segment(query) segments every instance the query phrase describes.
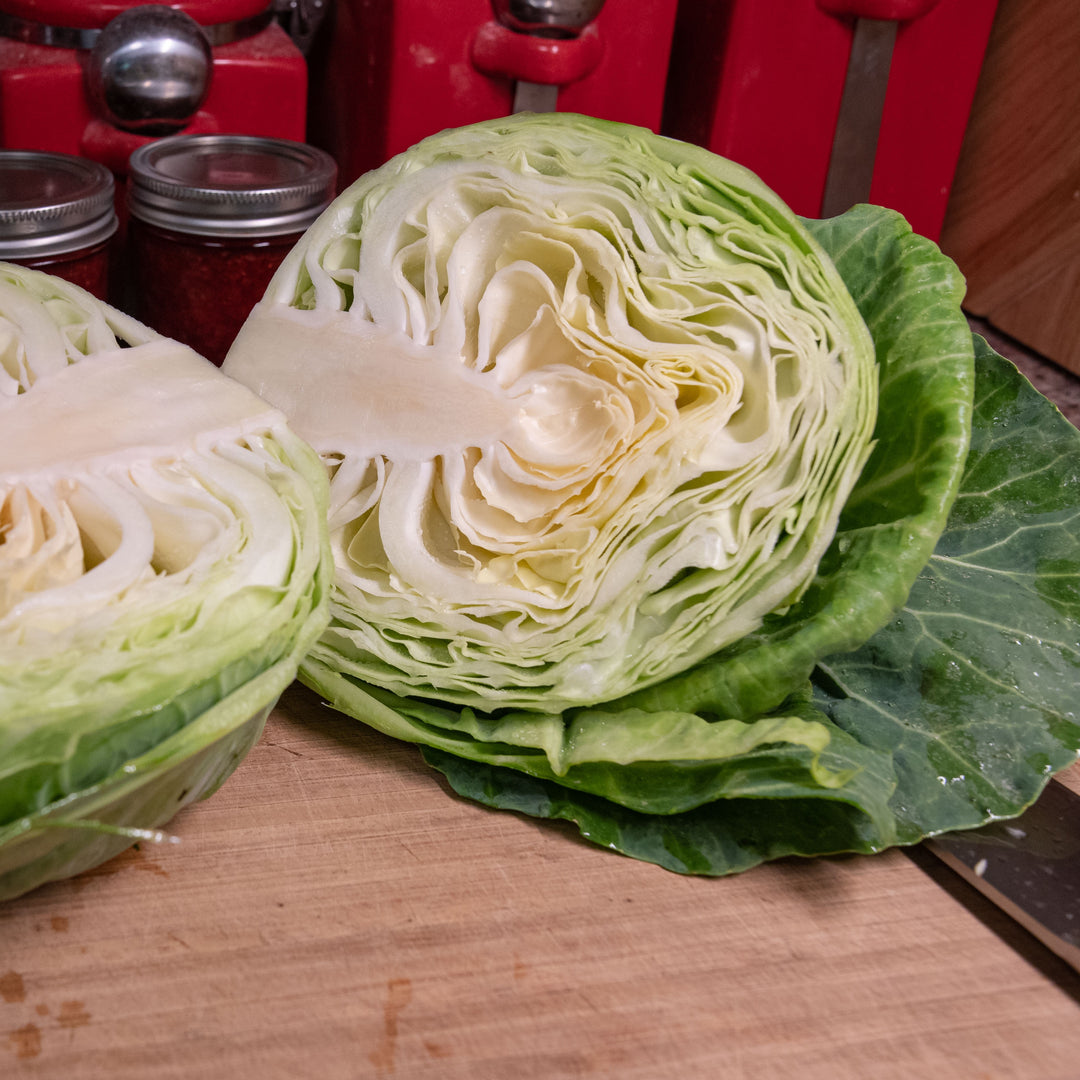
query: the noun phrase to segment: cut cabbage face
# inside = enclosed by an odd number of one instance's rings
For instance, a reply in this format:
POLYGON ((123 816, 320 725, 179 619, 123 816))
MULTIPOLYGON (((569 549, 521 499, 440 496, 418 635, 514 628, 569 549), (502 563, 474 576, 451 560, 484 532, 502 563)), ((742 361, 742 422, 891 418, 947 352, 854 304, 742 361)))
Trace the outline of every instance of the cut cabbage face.
POLYGON ((64 281, 0 263, 0 736, 0 897, 20 892, 46 879, 74 873, 131 843, 133 830, 157 828, 183 804, 221 782, 257 735, 267 711, 293 676, 307 647, 325 626, 329 562, 325 545, 325 473, 315 454, 286 427, 283 415, 184 346, 165 339, 64 281))
POLYGON ((234 345, 224 369, 285 412, 294 428, 321 453, 330 475, 330 530, 335 569, 331 627, 311 655, 351 677, 407 697, 427 697, 485 710, 506 706, 549 711, 610 700, 671 676, 749 633, 802 595, 835 531, 838 515, 870 451, 877 402, 873 345, 844 284, 799 221, 751 173, 702 151, 635 129, 561 114, 503 120, 437 135, 353 184, 290 254, 234 345))

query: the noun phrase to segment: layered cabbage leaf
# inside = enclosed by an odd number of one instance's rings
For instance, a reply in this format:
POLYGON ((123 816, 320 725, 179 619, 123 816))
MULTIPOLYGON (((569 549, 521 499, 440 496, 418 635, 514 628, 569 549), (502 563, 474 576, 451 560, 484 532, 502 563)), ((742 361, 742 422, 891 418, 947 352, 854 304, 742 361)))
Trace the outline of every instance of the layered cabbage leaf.
POLYGON ((407 697, 433 698, 475 709, 516 708, 549 712, 607 701, 661 681, 757 630, 768 613, 789 607, 805 594, 871 446, 878 380, 869 334, 835 269, 793 214, 752 175, 699 149, 600 121, 557 115, 491 123, 437 135, 351 186, 309 231, 285 262, 231 350, 224 369, 280 408, 329 464, 335 577, 332 627, 313 652, 313 662, 407 697))

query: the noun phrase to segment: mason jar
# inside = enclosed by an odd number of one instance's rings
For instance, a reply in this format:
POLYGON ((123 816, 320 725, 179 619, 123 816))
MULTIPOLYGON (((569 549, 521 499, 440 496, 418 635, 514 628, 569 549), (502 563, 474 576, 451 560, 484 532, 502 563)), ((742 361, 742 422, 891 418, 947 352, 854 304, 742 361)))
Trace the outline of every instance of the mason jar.
POLYGON ((335 195, 336 166, 329 154, 306 144, 266 137, 226 134, 199 134, 166 137, 140 147, 130 158, 128 184, 128 247, 132 313, 162 334, 185 343, 219 366, 248 314, 262 296, 281 260, 335 195))
POLYGON ((71 155, 40 151, 2 149, 0 153, 0 260, 39 269, 67 280, 88 290, 101 300, 109 300, 111 249, 118 223, 114 202, 115 183, 112 172, 102 164, 71 155))

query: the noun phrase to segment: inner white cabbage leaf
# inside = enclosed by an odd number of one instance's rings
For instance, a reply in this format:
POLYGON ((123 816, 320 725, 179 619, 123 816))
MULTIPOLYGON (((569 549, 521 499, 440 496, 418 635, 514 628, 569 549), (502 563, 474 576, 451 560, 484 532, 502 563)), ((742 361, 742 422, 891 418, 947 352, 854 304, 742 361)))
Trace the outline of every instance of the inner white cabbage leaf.
POLYGON ((224 369, 281 409, 328 465, 335 578, 331 627, 311 654, 347 674, 406 696, 426 696, 488 710, 503 705, 550 710, 605 701, 665 678, 746 635, 806 590, 869 450, 876 409, 876 374, 870 337, 834 267, 790 212, 750 172, 645 132, 558 114, 505 121, 435 135, 342 193, 290 255, 236 341, 224 369))

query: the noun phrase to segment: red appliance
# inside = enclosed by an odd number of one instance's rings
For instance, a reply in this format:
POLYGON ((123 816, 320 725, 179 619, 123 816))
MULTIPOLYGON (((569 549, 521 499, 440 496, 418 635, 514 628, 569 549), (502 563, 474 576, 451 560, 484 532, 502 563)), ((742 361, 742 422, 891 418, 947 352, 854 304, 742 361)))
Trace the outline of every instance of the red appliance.
POLYGON ((646 5, 611 0, 579 35, 562 37, 520 33, 496 21, 491 0, 335 0, 310 58, 312 107, 309 125, 310 141, 329 151, 338 161, 340 182, 345 184, 421 139, 440 130, 511 113, 516 81, 559 85, 557 109, 659 129, 677 0, 651 0, 646 5))
MULTIPOLYGON (((84 76, 87 54, 98 32, 123 12, 142 5, 141 0, 0 0, 0 147, 52 151, 92 158, 124 176, 130 153, 152 137, 119 129, 94 113, 84 76)), ((210 85, 200 107, 181 133, 224 132, 304 140, 306 117, 307 69, 303 54, 273 18, 269 0, 181 0, 166 5, 184 12, 202 27, 213 45, 210 85)))
POLYGON ((680 0, 664 126, 666 133, 701 144, 754 170, 801 215, 820 216, 858 19, 897 22, 876 141, 868 201, 900 210, 918 232, 936 240, 939 233, 996 6, 996 0, 783 0, 680 0))

